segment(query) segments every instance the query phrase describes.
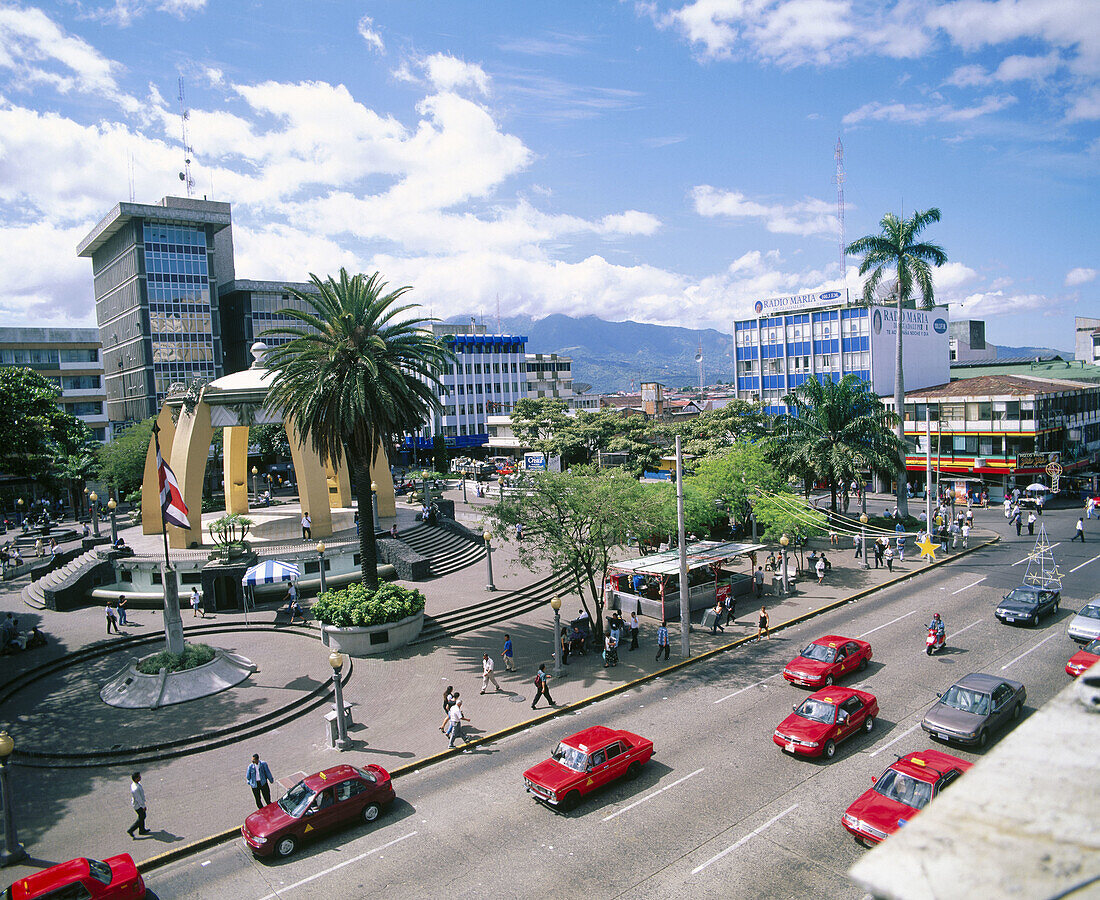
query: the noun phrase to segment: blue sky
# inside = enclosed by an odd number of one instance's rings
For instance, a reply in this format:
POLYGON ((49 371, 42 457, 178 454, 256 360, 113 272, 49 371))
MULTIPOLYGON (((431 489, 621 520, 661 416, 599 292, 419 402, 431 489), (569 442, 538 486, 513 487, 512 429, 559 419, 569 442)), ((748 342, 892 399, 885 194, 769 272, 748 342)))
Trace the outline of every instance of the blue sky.
POLYGON ((468 312, 543 315, 557 312, 725 330, 759 298, 860 283, 854 258, 841 273, 833 149, 839 136, 844 143, 847 241, 876 230, 882 214, 939 206, 944 220, 927 231, 952 260, 937 273, 937 298, 951 303, 953 317, 985 318, 993 342, 1073 348, 1073 315, 1100 315, 1096 216, 1100 141, 1100 19, 1096 0, 675 0, 671 2, 336 2, 230 3, 213 0, 74 0, 33 6, 0 2, 0 323, 47 325, 94 324, 90 263, 74 257, 77 241, 120 199, 147 202, 182 192, 178 78, 184 78, 197 195, 232 202, 238 278, 301 280, 346 266, 414 286, 413 298, 439 316, 468 312))

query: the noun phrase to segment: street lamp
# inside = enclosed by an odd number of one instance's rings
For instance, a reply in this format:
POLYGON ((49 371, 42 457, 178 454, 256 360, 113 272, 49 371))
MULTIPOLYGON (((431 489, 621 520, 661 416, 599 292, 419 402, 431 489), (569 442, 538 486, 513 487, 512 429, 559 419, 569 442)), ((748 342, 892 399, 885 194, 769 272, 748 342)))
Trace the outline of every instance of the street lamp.
POLYGON ((554 613, 554 669, 553 674, 555 678, 560 677, 561 673, 561 651, 560 609, 562 602, 560 596, 555 595, 551 600, 550 603, 554 613))
POLYGON ((17 508, 17 517, 21 527, 25 532, 26 528, 23 522, 24 518, 23 512, 24 502, 23 498, 18 498, 16 502, 17 508))
POLYGON ((782 586, 784 597, 788 594, 789 590, 787 561, 787 548, 789 544, 789 537, 784 533, 780 539, 781 548, 782 586))
POLYGON ((380 530, 380 523, 378 511, 377 494, 378 487, 376 482, 372 481, 370 486, 371 492, 373 522, 373 526, 376 533, 380 530))
POLYGON ((0 734, 0 804, 2 804, 5 839, 4 849, 0 854, 0 866, 8 866, 19 862, 27 858, 26 850, 17 840, 12 807, 8 760, 14 749, 14 741, 7 732, 3 730, 0 734))
POLYGON ((107 506, 110 514, 111 534, 111 540, 112 546, 118 541, 118 535, 116 514, 117 504, 113 498, 108 501, 107 506))
POLYGON ((464 469, 462 476, 463 498, 464 505, 468 502, 467 495, 466 472, 464 469))
POLYGON ((256 503, 258 503, 260 499, 259 480, 259 469, 254 465, 251 470, 251 473, 253 477, 253 485, 256 503))
POLYGON ((98 538, 100 535, 99 530, 99 526, 98 505, 97 507, 98 498, 96 493, 92 492, 89 496, 91 507, 91 512, 93 532, 94 537, 98 538))
POLYGON ((320 594, 324 594, 326 590, 325 554, 326 546, 323 541, 319 541, 316 546, 316 550, 319 556, 319 567, 320 589, 320 594))
POLYGON ((334 744, 335 748, 342 751, 350 749, 351 743, 347 736, 346 714, 342 694, 340 675, 344 660, 343 655, 338 651, 333 651, 330 655, 328 661, 333 670, 333 680, 336 710, 337 726, 337 736, 334 744))
POLYGON ((485 542, 487 565, 487 580, 486 591, 495 591, 496 589, 493 579, 492 562, 492 552, 491 539, 492 535, 489 531, 485 531, 483 537, 485 542))
POLYGON ((862 548, 861 553, 862 559, 861 564, 861 568, 866 569, 870 568, 867 559, 866 534, 866 526, 869 520, 865 512, 860 515, 861 529, 861 544, 862 548))

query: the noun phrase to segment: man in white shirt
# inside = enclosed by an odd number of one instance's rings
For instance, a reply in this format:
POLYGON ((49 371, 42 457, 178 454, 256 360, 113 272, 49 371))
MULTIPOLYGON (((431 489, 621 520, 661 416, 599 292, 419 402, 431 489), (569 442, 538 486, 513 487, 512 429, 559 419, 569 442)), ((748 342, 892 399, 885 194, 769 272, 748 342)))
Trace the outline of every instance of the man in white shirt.
POLYGON ((135 837, 134 832, 145 836, 151 832, 145 827, 147 808, 145 793, 141 783, 141 772, 133 772, 130 787, 132 806, 136 813, 136 820, 127 831, 131 838, 135 837))
POLYGON ((462 722, 469 719, 463 714, 462 707, 462 700, 458 699, 448 712, 448 717, 450 725, 450 734, 449 747, 454 747, 456 740, 462 738, 464 745, 466 742, 462 735, 462 722))
POLYGON ((311 540, 311 518, 308 511, 304 511, 300 519, 303 536, 303 540, 311 540))
POLYGON ((483 674, 481 694, 486 693, 490 681, 498 693, 501 690, 495 678, 494 671, 494 662, 486 652, 483 656, 483 674))

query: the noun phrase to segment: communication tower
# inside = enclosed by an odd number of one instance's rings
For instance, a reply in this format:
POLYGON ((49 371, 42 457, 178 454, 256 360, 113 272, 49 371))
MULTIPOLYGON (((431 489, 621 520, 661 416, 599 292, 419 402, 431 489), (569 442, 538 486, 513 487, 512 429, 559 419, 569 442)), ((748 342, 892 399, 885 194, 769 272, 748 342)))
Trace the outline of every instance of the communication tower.
POLYGON ((184 80, 182 76, 178 80, 178 95, 180 110, 182 147, 184 155, 184 169, 179 174, 179 179, 184 182, 187 198, 193 197, 195 182, 190 170, 191 160, 194 151, 189 143, 188 126, 189 113, 186 107, 185 101, 184 80))
POLYGON ((842 141, 838 135, 834 154, 836 167, 834 180, 837 187, 837 212, 839 227, 839 257, 841 277, 846 283, 846 256, 844 183, 845 179, 844 162, 844 151, 842 141))
POLYGON ((702 397, 704 390, 703 350, 700 342, 695 359, 698 366, 700 396, 702 397))

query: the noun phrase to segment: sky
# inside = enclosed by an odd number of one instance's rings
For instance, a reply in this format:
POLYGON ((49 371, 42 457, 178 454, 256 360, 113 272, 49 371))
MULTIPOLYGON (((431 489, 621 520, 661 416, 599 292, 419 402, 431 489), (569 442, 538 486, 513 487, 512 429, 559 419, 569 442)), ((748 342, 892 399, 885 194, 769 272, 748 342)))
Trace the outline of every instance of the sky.
POLYGON ((68 0, 34 5, 0 2, 0 325, 95 325, 91 261, 75 257, 76 244, 117 202, 185 195, 179 81, 183 80, 194 195, 232 203, 237 278, 302 281, 346 267, 414 287, 409 297, 435 316, 560 313, 730 331, 757 299, 841 287, 860 291, 859 259, 841 260, 835 150, 843 142, 845 212, 843 238, 877 233, 882 216, 938 207, 943 218, 922 236, 943 246, 950 261, 936 272, 936 300, 950 305, 952 318, 983 318, 993 343, 1073 348, 1074 315, 1099 316, 1100 4, 1097 0, 577 0, 522 4, 511 0, 416 0, 259 2, 214 0, 68 0))

